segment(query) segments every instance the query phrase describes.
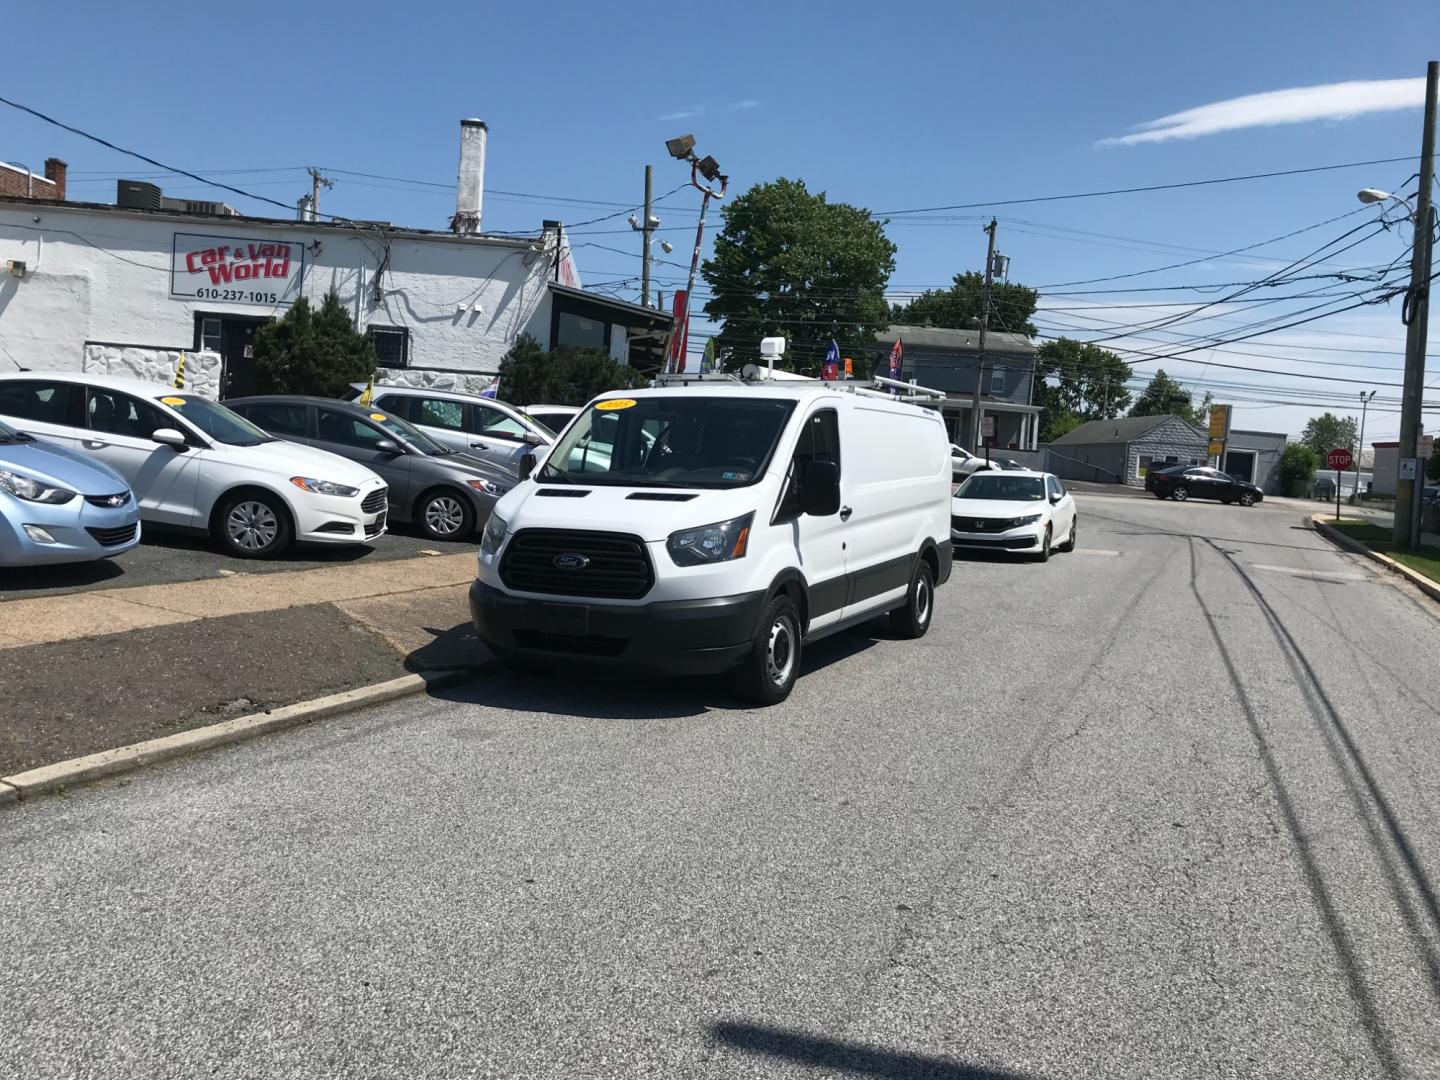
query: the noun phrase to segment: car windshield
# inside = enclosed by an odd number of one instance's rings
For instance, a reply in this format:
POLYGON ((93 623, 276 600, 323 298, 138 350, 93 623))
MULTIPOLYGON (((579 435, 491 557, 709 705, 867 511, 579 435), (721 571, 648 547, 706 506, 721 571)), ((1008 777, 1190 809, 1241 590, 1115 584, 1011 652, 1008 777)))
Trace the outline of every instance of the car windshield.
POLYGON ((956 491, 955 497, 965 499, 1007 501, 1042 501, 1045 497, 1045 483, 1043 477, 1037 475, 991 474, 977 474, 967 479, 956 491))
POLYGON ((372 409, 365 415, 390 434, 429 456, 447 456, 457 452, 444 446, 408 422, 390 413, 372 409))
POLYGON ((237 446, 252 446, 276 440, 264 431, 227 407, 198 396, 186 394, 164 396, 161 401, 177 411, 192 425, 217 442, 237 446))
POLYGON ((553 438, 564 425, 561 418, 548 414, 525 413, 525 418, 553 438))
POLYGON ((551 453, 537 478, 542 481, 577 482, 623 486, 722 488, 742 487, 756 482, 764 472, 796 403, 792 401, 761 398, 703 397, 686 393, 636 399, 608 399, 579 414, 551 453))

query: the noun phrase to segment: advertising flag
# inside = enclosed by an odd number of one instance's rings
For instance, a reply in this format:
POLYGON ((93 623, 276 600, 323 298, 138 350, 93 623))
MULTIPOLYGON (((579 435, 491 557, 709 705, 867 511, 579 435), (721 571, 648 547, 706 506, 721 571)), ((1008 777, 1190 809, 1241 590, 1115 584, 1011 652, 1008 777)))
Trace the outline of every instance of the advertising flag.
POLYGON ((837 342, 832 338, 828 344, 823 363, 822 372, 822 379, 826 381, 837 381, 839 374, 839 348, 837 342))
POLYGON ((889 358, 889 377, 897 380, 901 378, 903 354, 902 340, 898 338, 891 350, 889 358))
POLYGON ((707 339, 702 357, 701 366, 701 373, 706 374, 711 373, 717 370, 717 362, 715 342, 713 337, 707 339))

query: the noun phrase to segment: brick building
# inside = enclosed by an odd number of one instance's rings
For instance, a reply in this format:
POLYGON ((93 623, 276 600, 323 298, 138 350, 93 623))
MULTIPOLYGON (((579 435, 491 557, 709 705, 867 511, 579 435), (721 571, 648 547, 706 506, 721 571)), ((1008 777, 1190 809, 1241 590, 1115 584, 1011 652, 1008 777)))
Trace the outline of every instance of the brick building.
POLYGON ((50 158, 45 161, 43 175, 35 173, 24 166, 0 161, 0 197, 12 197, 64 201, 66 196, 66 181, 67 163, 56 158, 50 158))

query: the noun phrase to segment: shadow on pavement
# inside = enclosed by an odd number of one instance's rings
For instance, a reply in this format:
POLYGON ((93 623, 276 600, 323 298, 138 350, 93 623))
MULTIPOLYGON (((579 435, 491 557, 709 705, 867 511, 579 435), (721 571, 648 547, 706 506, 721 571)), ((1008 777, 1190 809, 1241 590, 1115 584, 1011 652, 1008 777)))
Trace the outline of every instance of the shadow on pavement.
POLYGON ((66 564, 48 567, 17 567, 0 569, 0 594, 7 593, 21 594, 54 589, 75 589, 98 585, 124 575, 124 569, 108 558, 97 562, 66 564))
POLYGON ((854 1075, 899 1080, 1035 1080, 1033 1075, 969 1065, 942 1058, 873 1048, 860 1043, 841 1041, 780 1028, 742 1023, 717 1023, 709 1026, 710 1035, 721 1043, 751 1054, 854 1075))
POLYGON ((140 546, 144 548, 156 548, 173 551, 199 553, 222 562, 228 566, 242 566, 248 569, 270 569, 293 563, 351 563, 368 555, 375 549, 369 545, 310 545, 293 548, 278 559, 261 561, 238 559, 225 553, 216 542, 207 537, 167 530, 147 522, 140 546))
MULTIPOLYGON (((735 693, 729 675, 659 678, 614 673, 578 663, 570 668, 548 668, 537 672, 510 671, 493 659, 483 643, 476 640, 469 622, 441 631, 425 628, 435 640, 408 655, 404 665, 411 671, 459 670, 486 675, 458 685, 430 687, 429 696, 451 702, 511 710, 598 719, 649 720, 699 716, 713 710, 744 710, 756 707, 735 693)), ((869 650, 888 632, 883 620, 875 620, 804 648, 799 679, 810 678, 839 662, 869 650)))

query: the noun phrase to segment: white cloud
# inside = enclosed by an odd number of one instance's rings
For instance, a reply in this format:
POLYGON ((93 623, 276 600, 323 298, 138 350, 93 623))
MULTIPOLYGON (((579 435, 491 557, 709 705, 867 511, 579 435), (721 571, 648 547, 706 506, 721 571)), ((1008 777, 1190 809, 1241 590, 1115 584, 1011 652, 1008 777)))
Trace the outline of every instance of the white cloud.
POLYGON ((695 105, 681 108, 657 117, 661 121, 673 121, 691 118, 699 115, 704 112, 704 105, 695 105))
POLYGON ((1345 82, 1280 90, 1244 96, 1199 106, 1138 125, 1131 134, 1099 140, 1097 146, 1133 145, 1196 137, 1247 128, 1348 118, 1368 113, 1396 110, 1423 106, 1424 84, 1423 78, 1345 82))
POLYGON ((743 99, 732 104, 731 108, 736 110, 751 109, 759 107, 761 102, 755 99, 743 99))

